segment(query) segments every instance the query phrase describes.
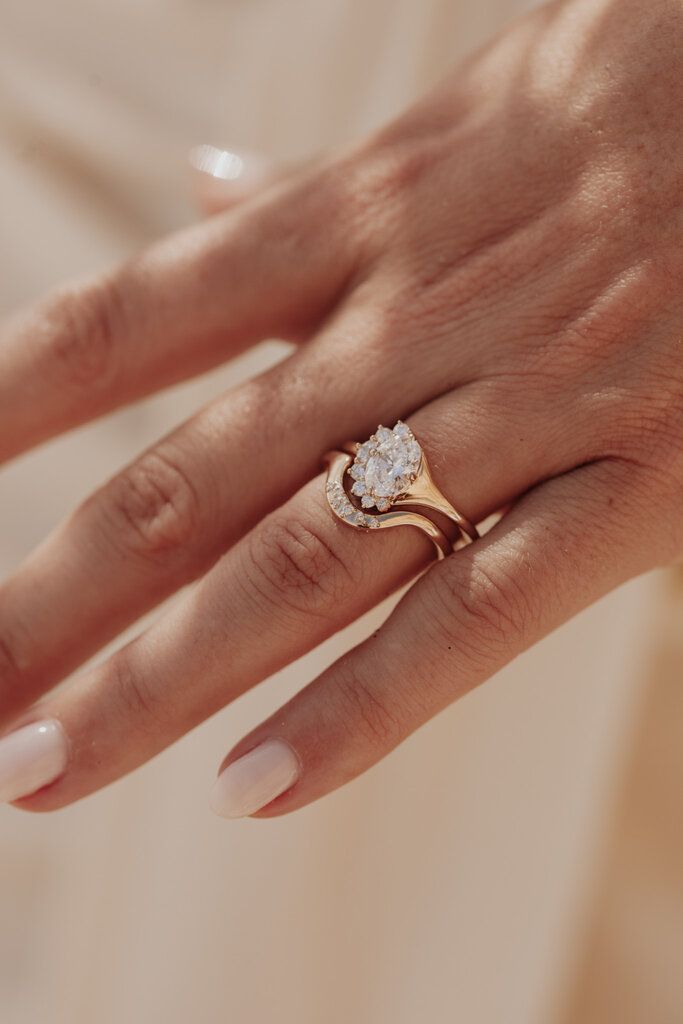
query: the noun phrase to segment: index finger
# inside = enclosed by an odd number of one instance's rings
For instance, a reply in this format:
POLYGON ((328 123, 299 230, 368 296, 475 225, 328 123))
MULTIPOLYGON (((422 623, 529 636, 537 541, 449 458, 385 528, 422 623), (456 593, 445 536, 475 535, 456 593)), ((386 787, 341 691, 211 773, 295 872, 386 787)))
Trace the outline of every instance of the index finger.
POLYGON ((33 308, 15 317, 0 330, 0 462, 59 433, 180 380, 203 372, 268 336, 295 339, 307 335, 333 304, 349 274, 353 233, 341 215, 340 176, 318 172, 315 177, 277 186, 237 209, 168 238, 114 271, 57 290, 33 308), (329 225, 324 233, 319 230, 321 220, 329 225))

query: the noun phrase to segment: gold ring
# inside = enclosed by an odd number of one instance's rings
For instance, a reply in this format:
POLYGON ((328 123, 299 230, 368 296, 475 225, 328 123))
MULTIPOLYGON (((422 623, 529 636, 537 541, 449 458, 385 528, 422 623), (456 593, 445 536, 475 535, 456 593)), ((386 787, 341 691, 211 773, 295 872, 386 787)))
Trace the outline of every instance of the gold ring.
POLYGON ((479 534, 475 526, 446 499, 434 482, 424 451, 407 424, 400 421, 391 429, 382 426, 364 443, 349 442, 325 455, 328 472, 326 486, 326 496, 331 509, 340 520, 358 529, 376 529, 407 525, 417 526, 433 541, 438 560, 479 538, 479 534), (442 517, 446 525, 443 530, 426 512, 442 517))

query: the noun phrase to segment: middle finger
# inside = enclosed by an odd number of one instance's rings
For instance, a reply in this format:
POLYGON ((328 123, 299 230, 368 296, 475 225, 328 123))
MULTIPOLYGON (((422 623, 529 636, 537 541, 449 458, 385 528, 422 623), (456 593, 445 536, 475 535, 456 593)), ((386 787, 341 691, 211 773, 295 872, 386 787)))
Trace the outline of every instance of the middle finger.
POLYGON ((320 452, 373 425, 365 409, 391 420, 431 397, 431 374, 424 370, 411 376, 409 397, 397 363, 392 362, 380 377, 370 369, 377 347, 372 314, 360 303, 350 304, 311 343, 268 372, 219 399, 145 453, 96 492, 38 548, 0 590, 0 723, 12 718, 142 614, 206 570, 220 554, 319 470, 320 452), (355 339, 365 338, 362 350, 355 339))

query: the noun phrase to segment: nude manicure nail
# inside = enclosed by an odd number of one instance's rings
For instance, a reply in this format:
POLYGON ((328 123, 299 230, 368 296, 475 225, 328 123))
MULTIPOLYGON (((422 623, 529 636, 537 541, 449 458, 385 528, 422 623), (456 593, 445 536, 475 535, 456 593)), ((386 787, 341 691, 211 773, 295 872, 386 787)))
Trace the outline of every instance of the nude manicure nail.
POLYGON ((236 818, 250 815, 264 807, 291 787, 300 775, 300 767, 298 759, 290 745, 278 738, 265 741, 226 767, 217 778, 212 791, 210 801, 211 809, 221 817, 236 818))
POLYGON ((200 145, 191 150, 189 157, 190 164, 197 171, 217 181, 232 185, 255 185, 264 183, 271 177, 273 168, 272 162, 253 153, 221 149, 210 145, 200 145))
POLYGON ((64 772, 67 761, 67 741, 60 723, 55 720, 44 720, 26 726, 4 736, 0 741, 0 801, 9 802, 28 796, 54 781, 64 772))

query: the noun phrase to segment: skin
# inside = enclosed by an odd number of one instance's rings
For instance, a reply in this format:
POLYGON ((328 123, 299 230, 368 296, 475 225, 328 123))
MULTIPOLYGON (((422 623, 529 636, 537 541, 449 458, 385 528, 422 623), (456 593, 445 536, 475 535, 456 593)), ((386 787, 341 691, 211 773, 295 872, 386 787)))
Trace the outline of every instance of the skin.
POLYGON ((577 0, 542 8, 518 22, 397 120, 360 145, 271 179, 210 220, 161 243, 105 277, 61 289, 5 327, 0 342, 0 455, 6 459, 74 426, 215 365, 271 335, 294 341, 293 355, 267 373, 222 397, 148 451, 84 503, 0 589, 0 714, 4 729, 39 718, 58 718, 69 738, 70 760, 65 776, 19 805, 30 810, 53 810, 89 794, 138 766, 240 694, 341 628, 430 565, 432 546, 416 529, 362 533, 337 522, 323 501, 322 452, 403 417, 416 431, 442 490, 474 521, 511 502, 510 511, 485 537, 420 575, 379 631, 339 660, 233 749, 225 764, 268 737, 283 738, 297 751, 303 773, 294 787, 259 813, 276 816, 309 803, 368 769, 424 722, 593 601, 636 574, 676 561, 683 551, 683 133, 683 4, 678 0, 577 0), (189 581, 198 581, 172 609, 137 639, 53 694, 53 686, 144 612, 189 581))

